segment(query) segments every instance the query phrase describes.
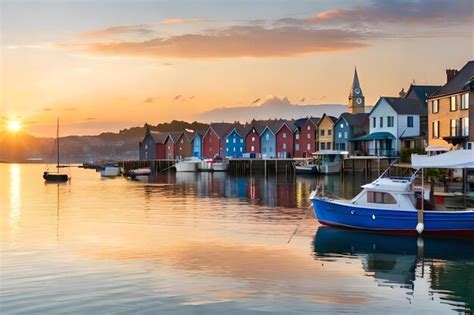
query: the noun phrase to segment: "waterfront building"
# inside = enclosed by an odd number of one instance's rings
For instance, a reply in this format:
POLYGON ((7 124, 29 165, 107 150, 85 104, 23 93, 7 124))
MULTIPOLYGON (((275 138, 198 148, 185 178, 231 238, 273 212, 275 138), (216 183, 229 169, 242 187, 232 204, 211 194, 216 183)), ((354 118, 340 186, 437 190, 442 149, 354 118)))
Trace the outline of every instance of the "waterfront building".
POLYGON ((224 157, 225 155, 226 144, 225 142, 226 136, 233 126, 233 124, 227 123, 211 123, 211 124, 205 133, 202 140, 203 158, 213 158, 217 156, 224 157))
POLYGON ((192 155, 193 157, 202 158, 202 138, 204 133, 202 131, 198 131, 196 132, 195 132, 193 137, 191 141, 192 143, 192 155))
POLYGON ((272 123, 270 127, 275 135, 275 145, 276 157, 281 159, 292 158, 294 157, 294 133, 297 128, 291 121, 279 121, 272 123))
POLYGON ((349 113, 353 114, 364 113, 365 111, 365 97, 363 94, 360 84, 358 76, 357 69, 355 69, 354 74, 353 81, 350 92, 349 97, 348 107, 349 113))
POLYGON ((318 123, 318 140, 317 138, 318 146, 318 150, 334 150, 334 139, 333 134, 334 124, 338 118, 324 114, 323 115, 318 123))
POLYGON ((175 153, 175 158, 180 159, 191 156, 193 147, 192 146, 192 140, 195 134, 196 133, 185 130, 184 133, 183 131, 177 140, 176 139, 174 151, 175 153))
POLYGON ((164 144, 168 134, 149 130, 151 129, 147 128, 143 141, 139 142, 139 160, 149 160, 147 161, 158 159, 165 159, 165 148, 164 144))
POLYGON ((225 157, 234 158, 241 158, 245 152, 246 146, 245 142, 247 131, 242 125, 235 125, 226 137, 225 143, 225 151, 226 149, 225 157))
POLYGON ((349 151, 350 154, 365 154, 366 150, 365 142, 356 140, 358 138, 368 134, 369 132, 369 114, 365 113, 354 114, 346 113, 342 113, 334 125, 334 149, 341 151, 349 151))
POLYGON ((262 132, 260 138, 261 150, 261 154, 262 158, 275 158, 276 156, 276 136, 273 130, 267 125, 262 132))
POLYGON ((294 122, 297 128, 294 134, 294 157, 302 158, 311 157, 313 152, 317 151, 317 142, 318 124, 321 118, 313 117, 299 119, 294 122))
POLYGON ((474 61, 470 61, 459 71, 451 69, 446 70, 447 76, 447 83, 429 97, 428 134, 428 143, 430 147, 446 147, 447 150, 453 146, 468 147, 468 142, 474 142, 474 61))
POLYGON ((251 125, 247 132, 245 139, 245 143, 246 147, 245 151, 248 153, 251 158, 255 158, 260 156, 261 152, 260 141, 260 137, 266 126, 262 125, 258 125, 254 124, 252 125, 251 125))
POLYGON ((175 148, 175 144, 177 143, 183 132, 169 132, 167 138, 165 142, 165 158, 168 159, 174 159, 177 157, 175 148))

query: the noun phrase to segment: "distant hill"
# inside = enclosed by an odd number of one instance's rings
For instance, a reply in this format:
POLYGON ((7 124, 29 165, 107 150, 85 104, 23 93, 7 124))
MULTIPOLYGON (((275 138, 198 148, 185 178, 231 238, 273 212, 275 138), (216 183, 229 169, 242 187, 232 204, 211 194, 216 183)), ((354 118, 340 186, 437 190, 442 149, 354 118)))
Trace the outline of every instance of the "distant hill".
POLYGON ((197 120, 207 122, 218 122, 216 121, 232 122, 236 120, 243 121, 251 121, 253 118, 258 120, 271 118, 275 119, 296 119, 309 116, 320 117, 325 113, 329 115, 337 117, 348 109, 346 105, 337 104, 307 105, 299 105, 291 104, 287 98, 271 97, 273 98, 269 98, 259 105, 255 105, 227 108, 219 108, 200 114, 197 118, 197 120))

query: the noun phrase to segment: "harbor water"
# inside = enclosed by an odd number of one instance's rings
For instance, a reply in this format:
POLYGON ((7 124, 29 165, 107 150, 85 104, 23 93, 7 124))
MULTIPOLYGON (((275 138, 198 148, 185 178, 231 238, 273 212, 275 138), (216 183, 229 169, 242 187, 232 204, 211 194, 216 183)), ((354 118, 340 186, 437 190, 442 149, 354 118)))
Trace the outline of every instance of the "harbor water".
POLYGON ((474 312, 474 240, 467 238, 436 238, 377 234, 322 227, 308 210, 310 192, 318 186, 336 196, 350 198, 360 191, 360 186, 371 179, 359 174, 334 175, 317 178, 313 176, 254 176, 236 177, 221 173, 164 173, 151 178, 134 181, 122 177, 103 179, 93 170, 71 168, 72 181, 62 184, 46 184, 41 177, 45 166, 24 164, 0 164, 0 314, 304 314, 325 313, 404 314, 461 314, 474 312))

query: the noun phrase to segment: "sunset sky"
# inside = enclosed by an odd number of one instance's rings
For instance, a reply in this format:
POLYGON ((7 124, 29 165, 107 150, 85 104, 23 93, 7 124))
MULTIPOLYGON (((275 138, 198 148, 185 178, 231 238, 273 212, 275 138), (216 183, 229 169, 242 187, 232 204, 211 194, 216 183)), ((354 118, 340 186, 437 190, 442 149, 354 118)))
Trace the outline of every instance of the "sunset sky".
POLYGON ((121 128, 178 119, 191 120, 203 112, 220 107, 246 106, 259 98, 263 101, 270 96, 287 97, 294 104, 346 104, 354 69, 356 65, 367 104, 373 104, 380 95, 397 95, 402 86, 406 89, 413 80, 419 84, 444 84, 446 68, 459 68, 474 57, 474 9, 472 1, 338 1, 268 0, 120 1, 5 1, 1 0, 0 110, 2 129, 11 119, 20 121, 25 132, 42 136, 53 136, 56 117, 61 116, 63 134, 95 134, 102 131, 116 131, 121 128))

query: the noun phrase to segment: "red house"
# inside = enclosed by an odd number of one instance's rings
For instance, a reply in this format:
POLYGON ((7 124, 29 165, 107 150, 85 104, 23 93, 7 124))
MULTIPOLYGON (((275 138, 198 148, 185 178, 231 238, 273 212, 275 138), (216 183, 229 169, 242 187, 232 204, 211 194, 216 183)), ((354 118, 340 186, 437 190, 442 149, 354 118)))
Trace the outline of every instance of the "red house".
POLYGON ((166 159, 176 159, 176 154, 175 145, 178 141, 182 134, 182 132, 169 132, 165 144, 165 155, 166 159))
POLYGON ((245 138, 246 147, 246 151, 245 152, 250 154, 254 153, 255 157, 259 156, 261 152, 260 145, 260 138, 261 134, 265 128, 265 126, 261 125, 252 125, 248 131, 245 138))
POLYGON ((165 133, 156 133, 154 136, 154 138, 156 142, 156 159, 166 159, 166 148, 165 143, 167 139, 168 135, 165 133))
POLYGON ((292 122, 288 121, 280 121, 273 123, 270 127, 276 136, 276 157, 284 159, 287 158, 292 158, 294 155, 294 133, 297 128, 292 122))
POLYGON ((311 157, 313 153, 317 151, 317 141, 318 123, 320 118, 311 117, 305 119, 303 124, 299 128, 298 142, 295 136, 295 157, 305 158, 307 157, 311 157))
POLYGON ((219 156, 224 157, 225 155, 226 144, 225 142, 227 133, 229 133, 234 126, 228 123, 211 123, 211 124, 205 134, 204 133, 202 144, 203 150, 202 154, 203 158, 214 158, 215 156, 219 156))

